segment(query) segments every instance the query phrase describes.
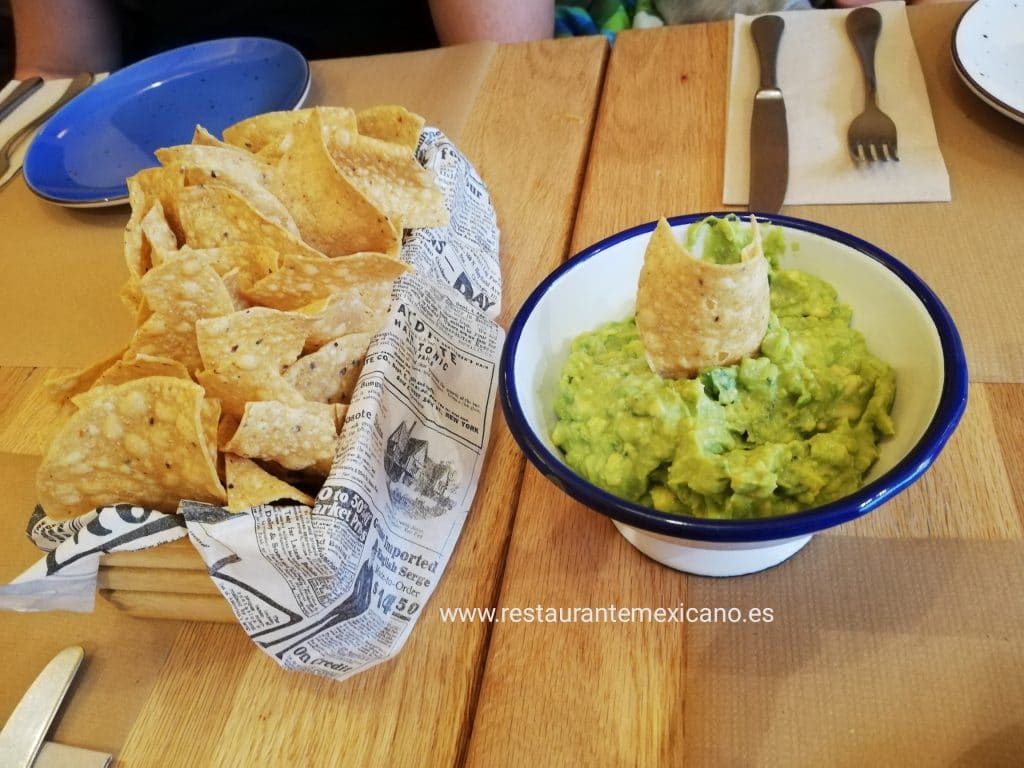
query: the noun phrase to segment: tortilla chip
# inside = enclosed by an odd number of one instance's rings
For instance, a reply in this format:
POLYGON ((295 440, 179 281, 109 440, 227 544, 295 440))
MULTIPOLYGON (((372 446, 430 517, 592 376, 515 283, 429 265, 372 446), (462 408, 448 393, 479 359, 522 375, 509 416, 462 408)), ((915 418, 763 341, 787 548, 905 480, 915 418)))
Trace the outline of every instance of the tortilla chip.
POLYGON ((225 454, 225 466, 227 497, 227 509, 231 512, 240 512, 258 506, 284 500, 294 501, 307 506, 312 506, 315 501, 313 497, 295 488, 267 472, 251 460, 230 454, 225 454))
POLYGON ((281 374, 282 370, 296 360, 304 345, 307 321, 303 316, 261 307, 255 307, 222 317, 196 322, 198 347, 205 368, 195 376, 211 396, 219 398, 225 412, 241 416, 248 402, 274 400, 291 405, 300 405, 305 399, 281 374))
MULTIPOLYGON (((150 265, 148 243, 144 238, 141 223, 143 216, 141 207, 137 208, 133 207, 133 211, 123 233, 123 251, 125 263, 128 270, 130 281, 137 281, 148 269, 150 265)), ((135 305, 129 304, 130 308, 134 311, 135 305)))
POLYGON ((295 361, 303 349, 308 321, 301 315, 264 307, 255 307, 214 318, 197 322, 196 328, 199 347, 206 368, 210 370, 225 370, 232 367, 241 370, 266 370, 278 372, 295 361))
POLYGON ((192 257, 210 267, 222 278, 234 271, 242 275, 250 283, 257 282, 278 268, 280 258, 278 252, 270 248, 245 243, 215 248, 193 248, 187 245, 170 255, 170 257, 192 257))
POLYGON ((221 277, 222 282, 229 295, 230 295, 236 311, 238 311, 249 308, 254 305, 246 298, 244 291, 252 287, 252 280, 237 267, 221 277))
MULTIPOLYGON (((264 151, 272 147, 277 155, 284 139, 294 128, 308 121, 314 113, 312 108, 299 110, 270 112, 258 115, 239 122, 225 129, 223 133, 225 142, 255 153, 264 153, 264 157, 271 156, 264 151)), ((357 126, 356 116, 353 110, 343 107, 319 107, 321 122, 331 127, 356 130, 357 126)))
POLYGON ((328 149, 339 170, 347 181, 388 217, 401 221, 404 227, 439 227, 448 224, 448 213, 442 192, 435 182, 431 171, 424 168, 406 148, 350 131, 335 131, 328 134, 328 149))
MULTIPOLYGON (((221 404, 219 400, 206 397, 202 402, 200 416, 202 431, 205 438, 209 454, 213 459, 216 466, 218 458, 218 432, 221 413, 221 404)), ((222 476, 218 471, 218 477, 222 476)))
POLYGON ((95 386, 113 386, 130 381, 153 376, 160 376, 192 380, 188 370, 180 361, 169 358, 143 354, 120 359, 102 373, 100 377, 96 379, 95 386))
POLYGON ((240 415, 236 415, 222 410, 217 430, 217 445, 219 449, 223 449, 233 436, 240 422, 240 415))
POLYGON ((128 349, 123 349, 110 357, 92 365, 65 375, 51 377, 46 382, 46 386, 53 398, 59 402, 65 402, 92 387, 102 374, 117 363, 126 353, 128 349))
POLYGON ((40 503, 51 517, 73 516, 110 503, 129 503, 173 513, 182 498, 218 504, 226 501, 226 493, 216 473, 215 456, 210 453, 204 420, 203 389, 187 380, 163 377, 150 377, 115 386, 97 388, 68 421, 51 444, 36 475, 40 503))
POLYGON ((197 320, 232 313, 236 308, 219 275, 193 254, 186 253, 177 255, 149 271, 140 283, 147 306, 153 308, 153 313, 136 331, 129 345, 129 353, 136 356, 145 355, 176 360, 191 371, 202 364, 196 339, 195 324, 197 320))
POLYGON ((360 253, 341 258, 307 257, 296 254, 284 254, 279 268, 247 291, 248 298, 253 302, 281 309, 296 309, 336 294, 365 290, 377 296, 386 288, 389 295, 392 282, 400 275, 411 269, 404 263, 380 253, 360 253))
POLYGON ((123 304, 133 316, 136 326, 142 325, 152 312, 147 305, 141 291, 139 276, 131 275, 121 288, 118 295, 123 304))
POLYGON ((357 115, 357 129, 359 134, 402 146, 412 152, 416 150, 425 120, 419 115, 411 112, 400 106, 390 105, 381 105, 360 111, 357 115))
POLYGON ((323 255, 277 224, 266 219, 246 200, 233 190, 219 186, 205 185, 181 188, 173 200, 181 222, 184 243, 198 249, 216 248, 244 243, 266 247, 282 253, 298 253, 312 257, 323 255))
MULTIPOLYGON (((184 185, 184 169, 177 167, 155 167, 145 169, 127 179, 132 216, 128 226, 130 229, 135 222, 141 222, 143 216, 147 213, 154 202, 160 201, 166 221, 179 240, 183 238, 174 203, 177 193, 184 185)), ((145 269, 138 273, 143 274, 145 269)))
POLYGON ((285 371, 284 378, 296 388, 307 400, 330 403, 341 403, 349 401, 363 364, 372 333, 359 333, 336 339, 324 345, 315 352, 301 357, 285 371))
POLYGON ((400 236, 385 214, 343 176, 328 150, 320 110, 316 109, 308 120, 295 125, 282 144, 283 154, 274 166, 266 184, 291 213, 305 242, 331 258, 365 251, 394 252, 399 246, 400 236))
POLYGON ((164 254, 178 249, 178 239, 167 222, 161 201, 155 200, 148 213, 143 217, 140 225, 142 232, 150 247, 151 263, 155 266, 162 262, 164 254))
POLYGON ((148 305, 156 313, 179 319, 193 320, 224 315, 233 311, 233 304, 218 274, 211 267, 204 265, 202 258, 195 252, 178 254, 161 265, 150 270, 141 280, 140 287, 148 305))
POLYGON ((191 319, 153 314, 135 331, 130 342, 127 355, 136 356, 146 355, 177 360, 189 370, 195 370, 203 365, 196 340, 195 321, 191 319))
POLYGON ((717 264, 696 259, 676 239, 666 219, 659 222, 648 245, 638 284, 636 320, 638 332, 650 367, 661 376, 671 378, 692 377, 705 368, 732 364, 757 352, 766 331, 770 312, 768 274, 768 263, 764 256, 757 224, 753 223, 755 240, 743 251, 741 262, 733 264, 717 264))
POLYGON ((272 461, 288 469, 299 470, 311 468, 325 476, 333 462, 337 441, 337 432, 334 420, 334 405, 307 402, 299 406, 288 406, 275 402, 252 402, 247 404, 237 431, 225 447, 228 452, 248 458, 272 461))
POLYGON ((232 146, 232 145, 218 139, 205 128, 201 125, 197 124, 194 130, 192 140, 192 144, 206 146, 223 147, 227 148, 232 146))
POLYGON ((195 373, 196 379, 209 396, 219 400, 224 414, 240 418, 248 404, 253 402, 274 401, 287 405, 300 406, 306 401, 300 392, 283 378, 282 374, 264 369, 244 370, 229 367, 217 371, 200 370, 195 373))
POLYGON ((295 236, 299 237, 299 231, 291 215, 282 203, 265 186, 271 167, 250 153, 232 146, 212 146, 191 144, 158 149, 155 154, 162 164, 186 168, 185 181, 187 185, 203 185, 224 186, 236 192, 267 220, 280 226, 295 236))
POLYGON ((374 333, 382 327, 387 317, 391 287, 388 283, 371 283, 360 287, 338 292, 328 298, 319 300, 295 310, 311 319, 304 351, 312 351, 337 338, 358 333, 374 333))

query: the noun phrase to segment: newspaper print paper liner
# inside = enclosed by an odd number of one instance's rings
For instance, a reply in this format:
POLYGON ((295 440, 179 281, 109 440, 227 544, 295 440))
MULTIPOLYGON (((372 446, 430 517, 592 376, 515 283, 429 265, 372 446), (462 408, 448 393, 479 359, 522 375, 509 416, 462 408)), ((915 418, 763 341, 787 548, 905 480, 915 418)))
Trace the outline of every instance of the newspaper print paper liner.
POLYGON ((213 505, 182 501, 175 516, 122 503, 69 520, 51 520, 38 507, 29 522, 28 535, 48 555, 0 590, 0 609, 92 611, 101 554, 141 549, 189 536, 203 558, 209 573, 250 638, 283 667, 341 680, 397 655, 441 577, 472 504, 484 460, 494 411, 498 361, 505 333, 494 321, 502 305, 496 217, 485 186, 471 165, 439 130, 425 127, 416 153, 422 164, 434 172, 451 215, 448 227, 408 231, 400 255, 416 269, 395 282, 387 321, 372 341, 343 426, 335 461, 313 507, 264 505, 236 515, 213 505))

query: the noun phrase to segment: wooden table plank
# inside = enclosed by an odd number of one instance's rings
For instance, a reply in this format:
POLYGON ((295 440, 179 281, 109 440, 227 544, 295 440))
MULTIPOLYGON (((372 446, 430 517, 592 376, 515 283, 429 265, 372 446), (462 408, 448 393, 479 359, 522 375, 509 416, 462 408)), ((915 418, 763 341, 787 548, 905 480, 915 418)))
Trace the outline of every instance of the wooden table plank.
POLYGON ((987 385, 985 389, 993 415, 993 428, 998 438, 1004 463, 1017 505, 1020 519, 1024 522, 1024 438, 1024 387, 1012 385, 987 385))
POLYGON ((1024 538, 1019 487, 1020 448, 1007 445, 998 437, 1006 431, 1002 425, 1020 423, 1020 415, 1013 411, 1012 400, 1024 397, 1024 385, 994 385, 976 384, 971 387, 969 404, 960 426, 943 453, 922 479, 880 509, 834 531, 835 535, 885 537, 1017 540, 1024 538))
POLYGON ((720 208, 723 179, 722 143, 725 130, 725 74, 729 68, 728 48, 731 24, 714 23, 622 34, 617 41, 608 68, 585 185, 572 242, 573 253, 621 229, 665 216, 720 208))
POLYGON ((28 455, 42 455, 57 432, 62 421, 67 415, 50 395, 46 383, 51 374, 64 374, 72 369, 16 368, 0 368, 4 383, 0 396, 0 452, 28 455))
MULTIPOLYGON (((682 753, 683 732, 676 728, 685 698, 685 625, 599 624, 585 625, 499 623, 495 625, 467 764, 486 766, 519 764, 642 765, 669 764, 682 753)), ((727 24, 713 24, 620 35, 610 60, 573 239, 573 251, 622 228, 661 216, 669 204, 673 210, 706 210, 721 190, 721 161, 707 143, 725 130, 720 74, 727 69, 727 24)), ((639 555, 603 518, 569 499, 530 467, 525 476, 501 598, 500 606, 672 606, 686 602, 686 578, 639 555)))
MULTIPOLYGON (((511 542, 495 626, 466 762, 473 766, 534 764, 653 765, 831 764, 859 753, 880 764, 904 732, 911 749, 930 739, 923 764, 949 764, 959 745, 992 736, 993 755, 1003 755, 1013 738, 998 739, 1024 708, 1010 660, 1021 654, 1019 615, 999 614, 993 601, 977 601, 971 583, 998 590, 1003 571, 987 570, 991 562, 1005 568, 1024 555, 1020 502, 1022 454, 1019 443, 1024 386, 981 384, 972 386, 969 412, 939 461, 913 489, 856 523, 819 536, 789 564, 744 579, 704 579, 670 571, 634 551, 605 518, 574 502, 528 467, 511 542), (528 623, 510 612, 524 608, 612 607, 620 608, 771 607, 780 619, 769 626, 672 623, 528 623), (985 705, 952 727, 954 703, 970 692, 985 705), (872 741, 871 726, 881 718, 891 722, 880 741, 872 741), (985 709, 1000 696, 1008 696, 1009 715, 985 709), (899 702, 927 719, 917 722, 898 711, 899 702), (992 673, 986 658, 1010 675, 1011 683, 992 673), (920 690, 940 691, 951 698, 933 700, 920 690), (858 730, 840 730, 849 720, 858 730)), ((722 161, 730 24, 724 23, 622 34, 615 44, 609 66, 573 240, 574 252, 618 230, 665 215, 721 209, 722 161)), ((928 253, 913 247, 905 227, 924 206, 819 206, 792 211, 827 223, 866 222, 871 234, 906 249, 906 257, 928 270, 928 253)), ((1017 350, 996 359, 1001 338, 985 339, 983 323, 971 325, 966 340, 988 371, 1003 367, 1017 382, 1017 350)), ((968 170, 970 148, 947 149, 957 195, 982 183, 978 169, 968 170)), ((937 36, 932 20, 950 28, 956 8, 911 15, 914 32, 937 36)), ((946 110, 939 122, 948 142, 964 118, 946 110)), ((965 218, 956 201, 933 215, 965 218)), ((938 65, 925 65, 933 88, 938 65)), ((956 305, 956 285, 947 282, 945 290, 956 305)), ((1013 317, 1024 311, 1019 295, 1013 317)))
MULTIPOLYGON (((173 649, 155 690, 141 714, 120 757, 123 765, 383 765, 396 758, 409 766, 458 763, 466 742, 491 627, 444 624, 436 611, 445 606, 494 605, 524 461, 500 416, 495 422, 490 453, 476 501, 450 565, 427 611, 397 659, 341 684, 282 671, 235 627, 191 625, 173 649)), ((603 38, 502 47, 498 52, 459 144, 491 189, 501 226, 506 318, 518 307, 541 275, 565 257, 607 50, 603 38)))

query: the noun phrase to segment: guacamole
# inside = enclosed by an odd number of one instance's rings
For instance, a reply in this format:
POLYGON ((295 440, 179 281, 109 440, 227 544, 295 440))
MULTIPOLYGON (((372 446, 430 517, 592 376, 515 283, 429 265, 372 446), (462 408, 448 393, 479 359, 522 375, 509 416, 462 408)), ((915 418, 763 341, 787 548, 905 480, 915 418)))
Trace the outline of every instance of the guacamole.
MULTIPOLYGON (((778 268, 778 258, 787 247, 780 230, 774 229, 763 239, 769 270, 771 314, 759 355, 730 366, 706 369, 692 379, 665 379, 650 371, 634 318, 611 322, 576 338, 561 376, 553 439, 574 471, 613 494, 667 512, 715 518, 755 518, 790 513, 839 498, 857 489, 877 456, 879 439, 895 432, 889 413, 895 396, 895 376, 889 366, 869 353, 862 334, 850 328, 851 309, 839 302, 836 290, 824 281, 806 273, 778 268)), ((691 225, 685 244, 702 258, 728 264, 751 239, 748 227, 732 217, 691 225)))

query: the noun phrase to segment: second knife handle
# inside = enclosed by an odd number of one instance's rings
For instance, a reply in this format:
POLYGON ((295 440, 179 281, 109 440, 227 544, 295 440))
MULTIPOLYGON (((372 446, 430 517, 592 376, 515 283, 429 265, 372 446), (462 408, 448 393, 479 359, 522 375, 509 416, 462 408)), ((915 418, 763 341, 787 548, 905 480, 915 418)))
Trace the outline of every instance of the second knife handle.
POLYGON ((781 17, 772 15, 766 15, 755 18, 751 24, 751 32, 758 55, 760 70, 760 90, 771 89, 778 89, 776 71, 776 65, 779 45, 785 24, 781 17))

